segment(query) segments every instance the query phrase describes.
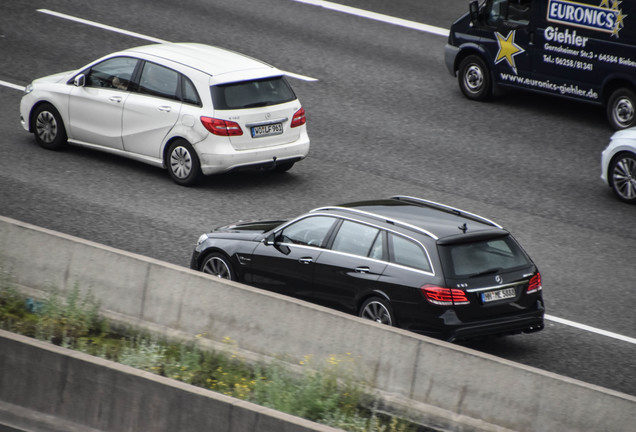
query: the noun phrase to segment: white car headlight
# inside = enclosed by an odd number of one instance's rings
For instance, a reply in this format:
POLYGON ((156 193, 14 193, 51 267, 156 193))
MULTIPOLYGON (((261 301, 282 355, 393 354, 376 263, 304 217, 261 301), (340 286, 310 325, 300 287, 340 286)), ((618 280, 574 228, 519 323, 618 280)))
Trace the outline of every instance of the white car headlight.
POLYGON ((208 235, 206 234, 202 234, 199 238, 197 242, 197 246, 201 244, 207 240, 208 239, 208 235))
POLYGON ((32 92, 33 90, 33 84, 31 83, 26 86, 24 90, 24 94, 28 94, 32 92))

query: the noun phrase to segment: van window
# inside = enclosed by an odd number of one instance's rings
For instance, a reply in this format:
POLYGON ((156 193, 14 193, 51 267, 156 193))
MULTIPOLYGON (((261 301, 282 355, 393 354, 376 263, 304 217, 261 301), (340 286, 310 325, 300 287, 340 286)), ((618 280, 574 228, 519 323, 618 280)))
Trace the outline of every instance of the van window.
POLYGON ((529 25, 531 13, 531 0, 489 0, 486 6, 486 21, 488 25, 495 27, 502 23, 511 24, 519 26, 529 25))

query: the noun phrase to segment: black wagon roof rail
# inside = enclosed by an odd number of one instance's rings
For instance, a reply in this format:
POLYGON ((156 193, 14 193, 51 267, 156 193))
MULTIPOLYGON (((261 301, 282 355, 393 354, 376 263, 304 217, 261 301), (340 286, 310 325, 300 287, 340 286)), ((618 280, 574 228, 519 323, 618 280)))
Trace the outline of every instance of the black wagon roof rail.
POLYGON ((393 218, 389 218, 385 216, 379 214, 356 209, 352 208, 337 206, 330 206, 326 207, 322 207, 311 210, 311 212, 328 211, 333 210, 352 213, 362 215, 383 221, 393 225, 407 228, 424 234, 430 237, 435 240, 439 240, 439 237, 427 230, 412 224, 398 220, 393 218))
POLYGON ((428 207, 467 218, 475 221, 484 223, 503 230, 503 227, 491 220, 476 214, 469 212, 436 202, 414 197, 397 195, 390 198, 418 205, 428 207))

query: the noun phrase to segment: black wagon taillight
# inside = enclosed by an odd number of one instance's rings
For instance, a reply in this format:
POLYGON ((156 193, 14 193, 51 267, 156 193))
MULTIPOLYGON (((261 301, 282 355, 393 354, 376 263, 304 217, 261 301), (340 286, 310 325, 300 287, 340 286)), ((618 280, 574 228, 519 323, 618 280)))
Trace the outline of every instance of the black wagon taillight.
POLYGON ((459 289, 454 289, 427 284, 421 287, 421 291, 429 303, 440 306, 466 305, 470 303, 465 292, 459 289))
POLYGON ((531 277, 528 286, 526 293, 529 294, 537 292, 541 290, 542 290, 541 276, 539 272, 538 272, 533 276, 531 277))

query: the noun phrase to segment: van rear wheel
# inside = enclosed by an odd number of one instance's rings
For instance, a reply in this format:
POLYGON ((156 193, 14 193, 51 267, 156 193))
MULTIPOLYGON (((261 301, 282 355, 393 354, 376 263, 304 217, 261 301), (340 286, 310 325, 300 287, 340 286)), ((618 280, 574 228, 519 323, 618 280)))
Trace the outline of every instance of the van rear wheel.
POLYGON ((492 93, 492 86, 490 74, 488 67, 483 59, 476 55, 469 55, 461 61, 459 68, 458 80, 460 88, 465 96, 470 99, 479 101, 486 100, 492 93))
POLYGON ((629 127, 636 126, 636 117, 635 113, 636 103, 636 96, 633 91, 627 88, 619 88, 612 93, 608 101, 607 108, 607 117, 610 124, 615 130, 625 129, 629 127))

